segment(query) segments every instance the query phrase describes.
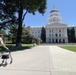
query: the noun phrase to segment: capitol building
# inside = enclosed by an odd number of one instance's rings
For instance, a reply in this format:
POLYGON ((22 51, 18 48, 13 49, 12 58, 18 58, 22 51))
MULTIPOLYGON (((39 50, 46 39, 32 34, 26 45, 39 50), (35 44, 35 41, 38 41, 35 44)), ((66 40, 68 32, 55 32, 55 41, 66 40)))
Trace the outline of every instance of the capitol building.
MULTIPOLYGON (((62 18, 59 12, 56 8, 57 7, 53 7, 53 8, 49 14, 48 20, 45 27, 46 33, 46 43, 68 43, 68 39, 67 32, 68 25, 64 23, 62 23, 62 18)), ((37 27, 32 27, 31 25, 29 32, 30 30, 30 34, 34 36, 34 38, 38 38, 36 39, 41 38, 41 31, 42 27, 41 26, 37 27)), ((76 32, 76 31, 75 30, 75 32, 76 32)))

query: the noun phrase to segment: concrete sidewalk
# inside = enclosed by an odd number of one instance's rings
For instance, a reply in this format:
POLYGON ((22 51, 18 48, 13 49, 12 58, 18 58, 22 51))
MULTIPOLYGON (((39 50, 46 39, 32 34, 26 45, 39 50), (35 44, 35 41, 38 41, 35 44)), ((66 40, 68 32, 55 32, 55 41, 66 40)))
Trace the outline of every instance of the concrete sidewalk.
MULTIPOLYGON (((25 51, 12 52, 13 59, 13 63, 10 65, 8 64, 6 67, 0 66, 0 74, 3 75, 7 75, 5 74, 10 75, 76 75, 76 59, 75 61, 76 57, 76 53, 74 52, 73 52, 66 50, 60 48, 56 46, 48 46, 40 45, 42 46, 37 46, 31 49, 23 50, 25 51)), ((9 62, 9 60, 7 61, 9 62)))
POLYGON ((53 68, 52 66, 51 70, 51 75, 76 75, 76 53, 74 52, 63 49, 56 46, 49 46, 50 50, 51 55, 50 53, 51 57, 50 55, 51 58, 53 68))

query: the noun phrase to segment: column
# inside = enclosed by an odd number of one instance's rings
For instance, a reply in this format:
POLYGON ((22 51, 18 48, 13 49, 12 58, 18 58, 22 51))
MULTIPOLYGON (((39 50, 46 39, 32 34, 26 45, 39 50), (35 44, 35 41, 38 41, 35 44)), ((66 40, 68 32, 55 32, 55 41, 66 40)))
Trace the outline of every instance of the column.
POLYGON ((48 41, 49 39, 49 30, 50 29, 46 28, 46 43, 50 42, 48 41))
POLYGON ((67 28, 64 28, 64 36, 67 37, 67 28))
POLYGON ((61 37, 61 43, 63 43, 63 39, 61 37))
POLYGON ((54 37, 54 28, 52 28, 52 37, 54 37))
POLYGON ((61 30, 61 37, 63 37, 62 27, 61 30))
POLYGON ((54 38, 55 36, 55 27, 54 29, 54 38))
POLYGON ((52 27, 51 29, 51 38, 52 36, 52 27))
POLYGON ((46 38, 49 37, 49 29, 47 27, 46 32, 46 38))
POLYGON ((59 40, 58 38, 58 42, 59 44, 59 40))
POLYGON ((58 34, 58 38, 59 36, 59 27, 57 32, 58 34))
POLYGON ((65 34, 65 27, 64 29, 63 27, 62 32, 63 37, 65 37, 66 32, 65 34))

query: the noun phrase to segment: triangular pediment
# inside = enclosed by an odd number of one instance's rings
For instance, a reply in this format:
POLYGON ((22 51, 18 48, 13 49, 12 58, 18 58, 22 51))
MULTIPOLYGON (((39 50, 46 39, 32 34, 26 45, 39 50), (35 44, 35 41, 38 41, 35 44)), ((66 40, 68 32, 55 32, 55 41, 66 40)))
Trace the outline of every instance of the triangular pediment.
POLYGON ((59 28, 63 27, 67 27, 67 24, 61 23, 56 23, 58 22, 54 23, 48 24, 46 25, 47 29, 48 27, 53 28, 57 28, 55 27, 59 28))

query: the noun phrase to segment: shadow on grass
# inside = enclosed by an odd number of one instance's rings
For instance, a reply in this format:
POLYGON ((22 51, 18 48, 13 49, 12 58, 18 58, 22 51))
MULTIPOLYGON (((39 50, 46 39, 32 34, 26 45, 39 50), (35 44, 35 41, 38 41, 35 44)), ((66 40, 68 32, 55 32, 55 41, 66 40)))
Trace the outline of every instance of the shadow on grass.
MULTIPOLYGON (((11 52, 18 51, 19 51, 32 48, 34 46, 32 45, 22 45, 24 46, 17 48, 19 47, 17 47, 13 44, 9 44, 7 45, 6 45, 9 49, 11 52)), ((1 45, 0 48, 1 48, 3 52, 7 52, 6 51, 1 45)))

